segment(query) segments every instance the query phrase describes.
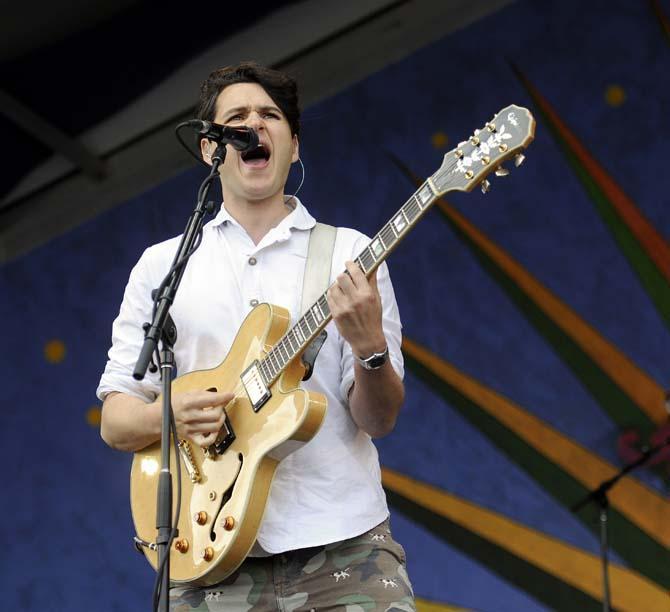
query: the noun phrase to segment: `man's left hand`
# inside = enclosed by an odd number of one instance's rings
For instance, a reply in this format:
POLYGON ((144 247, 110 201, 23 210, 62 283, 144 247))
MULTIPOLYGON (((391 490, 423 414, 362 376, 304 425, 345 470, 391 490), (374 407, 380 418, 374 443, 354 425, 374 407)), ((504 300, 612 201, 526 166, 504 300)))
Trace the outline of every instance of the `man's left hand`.
POLYGON ((351 261, 345 263, 347 272, 340 274, 337 278, 335 283, 327 293, 327 301, 334 321, 341 336, 350 344, 355 355, 365 357, 377 352, 382 352, 387 345, 382 326, 382 311, 381 300, 377 286, 376 271, 368 280, 358 265, 351 261))

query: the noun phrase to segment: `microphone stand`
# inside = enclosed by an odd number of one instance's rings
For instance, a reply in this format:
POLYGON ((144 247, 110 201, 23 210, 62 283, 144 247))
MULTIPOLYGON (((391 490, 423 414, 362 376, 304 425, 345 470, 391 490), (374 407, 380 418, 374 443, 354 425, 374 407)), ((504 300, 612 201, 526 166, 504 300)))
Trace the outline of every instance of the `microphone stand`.
POLYGON ((154 609, 169 612, 169 560, 171 543, 178 531, 172 527, 172 477, 170 473, 170 425, 172 420, 171 397, 171 382, 175 365, 172 348, 176 339, 176 328, 169 315, 169 311, 184 273, 189 258, 199 246, 205 213, 214 213, 214 203, 207 200, 211 185, 218 176, 218 169, 225 159, 225 140, 221 141, 212 157, 211 172, 199 188, 197 204, 188 221, 170 270, 155 293, 153 321, 144 325, 145 339, 132 376, 137 380, 143 379, 152 356, 157 350, 159 337, 163 348, 158 355, 162 384, 161 468, 158 485, 156 526, 158 531, 155 546, 158 552, 157 578, 159 596, 154 596, 154 609))
POLYGON ((609 502, 607 493, 623 476, 646 463, 652 457, 665 447, 670 445, 670 437, 657 445, 650 448, 646 448, 638 459, 626 465, 613 477, 604 481, 595 489, 590 492, 571 507, 571 511, 575 513, 593 501, 599 508, 600 538, 600 549, 602 565, 603 585, 603 612, 611 612, 611 600, 609 576, 608 547, 608 532, 609 502))

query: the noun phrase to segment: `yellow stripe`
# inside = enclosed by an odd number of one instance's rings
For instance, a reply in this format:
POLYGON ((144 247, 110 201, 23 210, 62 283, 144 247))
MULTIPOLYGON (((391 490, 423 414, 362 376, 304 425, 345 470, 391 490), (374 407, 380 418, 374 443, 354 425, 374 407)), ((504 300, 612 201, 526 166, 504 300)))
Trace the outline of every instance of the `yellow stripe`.
POLYGON ((470 612, 465 608, 457 607, 442 603, 435 602, 419 598, 415 598, 416 607, 418 612, 470 612))
POLYGON ((667 415, 664 408, 664 391, 656 382, 629 359, 614 345, 606 340, 571 309, 556 297, 502 249, 489 239, 457 211, 442 199, 438 199, 437 204, 443 212, 523 290, 566 334, 570 336, 591 359, 644 411, 653 422, 660 424, 667 422, 667 415))
MULTIPOLYGON (((461 499, 442 490, 412 479, 390 469, 383 469, 383 484, 390 490, 455 523, 473 533, 501 547, 549 574, 600 601, 602 593, 601 574, 602 570, 599 557, 506 518, 501 515, 461 499)), ((670 612, 670 595, 647 579, 633 571, 611 563, 610 576, 613 607, 621 611, 640 612, 644 611, 670 612)))
MULTIPOLYGON (((496 419, 537 451, 589 489, 597 487, 601 482, 614 476, 618 471, 615 467, 549 426, 541 420, 475 380, 465 375, 442 359, 406 337, 403 341, 403 350, 496 419)), ((610 502, 619 512, 664 546, 670 546, 670 503, 658 493, 631 477, 623 477, 609 493, 610 502)))

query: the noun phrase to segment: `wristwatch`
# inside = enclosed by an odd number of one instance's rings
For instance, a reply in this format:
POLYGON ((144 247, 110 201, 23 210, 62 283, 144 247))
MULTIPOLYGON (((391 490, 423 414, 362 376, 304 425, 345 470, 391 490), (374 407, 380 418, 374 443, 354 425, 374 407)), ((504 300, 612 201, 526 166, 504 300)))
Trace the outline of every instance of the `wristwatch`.
POLYGON ((381 368, 386 362, 388 358, 388 344, 383 352, 377 353, 373 353, 369 356, 364 358, 362 357, 356 356, 356 359, 363 368, 367 370, 375 370, 381 368))

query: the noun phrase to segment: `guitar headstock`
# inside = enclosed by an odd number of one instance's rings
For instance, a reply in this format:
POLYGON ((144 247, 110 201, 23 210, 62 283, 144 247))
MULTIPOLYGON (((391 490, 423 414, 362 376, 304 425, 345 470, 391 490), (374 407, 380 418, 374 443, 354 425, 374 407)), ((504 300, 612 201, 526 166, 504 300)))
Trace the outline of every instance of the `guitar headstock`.
POLYGON ((514 105, 509 105, 500 111, 482 128, 474 131, 473 135, 466 141, 462 142, 454 149, 445 154, 442 165, 431 177, 432 186, 438 191, 437 195, 441 195, 449 191, 456 190, 469 192, 481 183, 483 191, 488 191, 487 176, 494 171, 501 177, 509 172, 500 165, 514 156, 517 167, 523 160, 521 153, 534 139, 535 121, 528 109, 514 105))

